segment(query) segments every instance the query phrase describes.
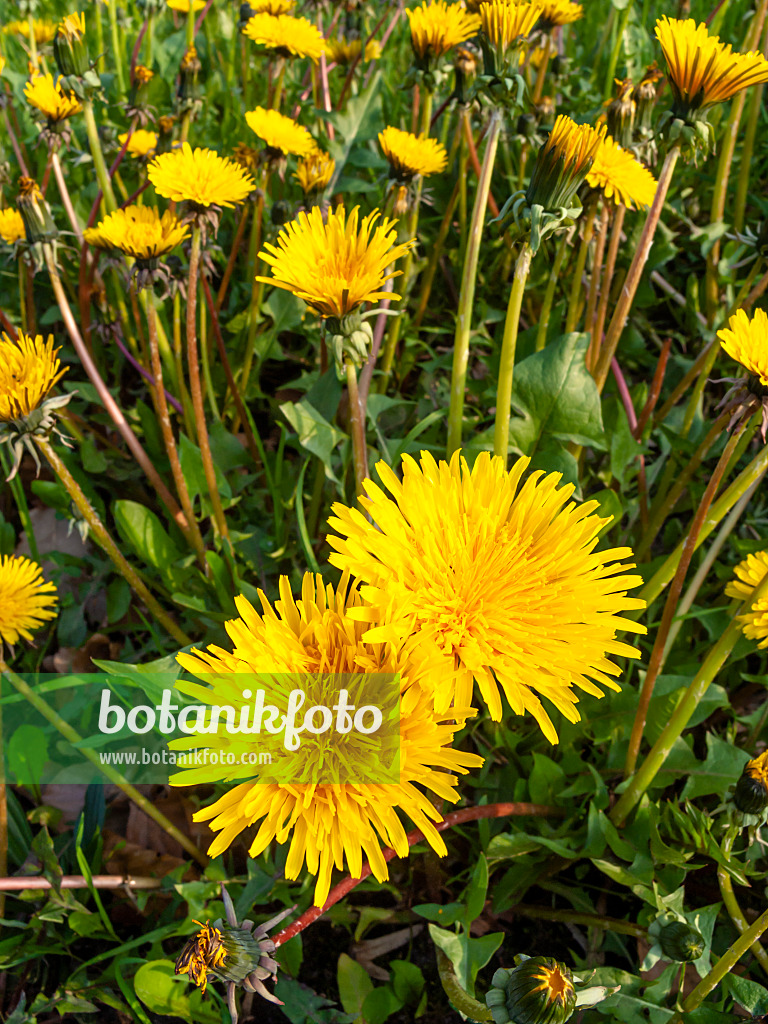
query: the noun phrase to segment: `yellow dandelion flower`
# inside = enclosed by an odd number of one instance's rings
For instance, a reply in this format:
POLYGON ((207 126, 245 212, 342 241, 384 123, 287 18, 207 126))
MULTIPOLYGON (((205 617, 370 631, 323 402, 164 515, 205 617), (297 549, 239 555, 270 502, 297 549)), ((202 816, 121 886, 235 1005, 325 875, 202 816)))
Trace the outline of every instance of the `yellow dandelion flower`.
POLYGON ((0 74, 1 76, 5 66, 6 61, 4 57, 0 56, 0 74))
POLYGON ((406 11, 410 25, 412 48, 417 57, 423 60, 442 56, 455 46, 474 36, 480 28, 480 17, 469 12, 459 3, 448 4, 443 0, 434 0, 430 4, 423 0, 420 6, 406 11))
POLYGON ((141 64, 136 64, 134 71, 134 81, 142 85, 146 85, 154 76, 154 71, 151 69, 141 64))
POLYGON ((479 10, 483 31, 493 46, 502 51, 510 47, 530 34, 542 13, 543 8, 539 2, 505 2, 505 0, 495 0, 482 3, 479 10))
POLYGON ((723 348, 733 359, 739 363, 764 386, 768 385, 768 315, 764 309, 756 309, 751 321, 743 308, 730 318, 728 329, 721 329, 717 334, 723 348))
POLYGON ((208 922, 204 925, 200 922, 194 922, 201 926, 201 931, 190 939, 178 959, 175 968, 175 974, 187 974, 191 980, 201 991, 204 996, 207 986, 209 971, 217 975, 225 965, 228 951, 224 943, 224 935, 221 930, 208 922))
POLYGON ((668 76, 675 99, 676 111, 683 117, 729 99, 746 87, 768 81, 768 62, 759 52, 733 53, 732 46, 721 43, 718 36, 710 36, 706 25, 702 23, 697 26, 694 20, 671 19, 666 16, 657 21, 655 31, 668 66, 668 76))
MULTIPOLYGON (((168 7, 173 10, 179 13, 188 14, 190 7, 190 0, 166 0, 168 7)), ((193 8, 195 13, 202 9, 205 5, 205 0, 193 0, 193 8)))
POLYGON ((85 21, 83 13, 74 13, 64 17, 58 25, 58 33, 65 37, 68 42, 81 40, 85 32, 85 21))
POLYGON ((547 28, 569 24, 583 17, 583 7, 581 3, 575 3, 570 0, 538 0, 543 9, 541 15, 542 20, 547 28))
POLYGON ((36 73, 25 86, 24 95, 30 105, 41 111, 47 117, 50 122, 59 122, 82 111, 82 105, 74 98, 68 97, 61 88, 59 79, 54 83, 53 75, 49 73, 44 75, 36 73))
POLYGON ((375 40, 369 40, 366 44, 364 54, 362 40, 358 38, 347 39, 343 37, 325 39, 326 57, 330 60, 342 66, 351 64, 360 59, 361 53, 365 61, 379 59, 381 55, 381 45, 375 40))
POLYGON ((20 637, 28 641, 32 641, 32 631, 41 628, 44 622, 55 617, 56 589, 53 583, 44 581, 39 564, 24 557, 7 555, 0 558, 0 643, 15 644, 20 637))
MULTIPOLYGON (((57 22, 46 19, 33 19, 33 32, 36 45, 41 46, 48 44, 55 38, 58 26, 57 22)), ((18 20, 7 23, 3 29, 3 33, 20 35, 27 39, 30 38, 29 22, 25 20, 18 20)))
POLYGON ((400 299, 399 295, 383 291, 384 283, 402 272, 389 270, 390 266, 413 246, 413 241, 397 245, 396 221, 386 218, 374 229, 374 224, 380 215, 377 209, 365 217, 358 229, 359 206, 354 208, 347 219, 344 207, 340 205, 335 211, 329 211, 326 223, 319 208, 299 214, 297 219, 285 226, 279 234, 276 246, 266 243, 260 258, 273 267, 273 277, 255 279, 290 291, 302 299, 323 317, 333 316, 341 318, 365 302, 372 302, 385 297, 400 299))
POLYGON ((289 13, 295 6, 295 0, 251 0, 249 6, 254 13, 267 13, 271 15, 276 16, 289 13))
MULTIPOLYGON (((751 554, 734 569, 736 579, 728 583, 724 591, 727 596, 743 601, 747 599, 756 586, 761 583, 768 571, 768 551, 762 551, 755 554, 751 554)), ((759 650, 768 647, 768 597, 763 597, 754 602, 749 610, 737 617, 737 621, 741 624, 744 634, 747 638, 757 640, 759 650)))
POLYGON ((25 232, 23 219, 18 211, 15 207, 8 207, 0 210, 0 238, 9 245, 11 245, 20 240, 25 239, 25 232))
POLYGON ((263 13, 254 15, 247 23, 243 30, 244 34, 258 44, 284 57, 309 57, 315 64, 325 52, 325 41, 317 26, 307 19, 284 14, 275 16, 263 13))
POLYGON ((443 171, 447 163, 447 154, 444 146, 436 140, 417 135, 389 126, 379 133, 379 143, 384 154, 390 165, 393 176, 401 180, 408 180, 417 175, 426 176, 443 171))
POLYGON ((53 349, 53 336, 49 335, 46 342, 40 335, 33 337, 20 332, 17 341, 12 341, 5 332, 0 339, 0 423, 7 423, 26 416, 39 407, 66 370, 59 370, 60 363, 57 357, 58 349, 53 349))
POLYGON ((128 155, 134 158, 147 158, 152 155, 157 147, 158 136, 155 132, 142 129, 135 129, 129 138, 128 132, 118 135, 118 140, 121 146, 128 143, 126 151, 128 155))
POLYGON ((181 223, 176 215, 167 210, 161 217, 153 207, 131 205, 110 214, 94 228, 86 229, 83 234, 86 242, 99 248, 119 249, 127 255, 142 261, 159 258, 169 253, 189 235, 189 226, 181 223))
POLYGON ((327 154, 319 150, 316 150, 303 157, 298 161, 297 170, 294 176, 298 181, 305 194, 324 190, 332 179, 335 168, 335 160, 327 154))
POLYGON ((550 742, 557 742, 557 734, 540 698, 545 697, 570 721, 580 720, 574 686, 598 697, 604 695, 595 682, 618 690, 613 678, 621 671, 607 656, 639 657, 637 649, 614 638, 618 629, 644 633, 646 628, 622 617, 625 611, 644 607, 643 601, 627 596, 627 591, 642 582, 641 577, 624 573, 633 566, 620 561, 633 556, 628 547, 597 551, 599 531, 607 521, 594 514, 598 502, 572 503, 573 485, 559 487, 560 474, 533 473, 520 485, 530 460, 522 457, 508 473, 503 459, 482 452, 472 470, 458 452, 447 464, 422 451, 421 464, 405 455, 402 483, 383 461, 376 468, 392 499, 369 480, 364 485, 368 496, 358 499, 373 523, 356 510, 337 503, 329 523, 341 536, 329 536, 332 564, 360 578, 365 606, 352 614, 374 623, 364 639, 382 643, 403 631, 415 634, 426 649, 437 647, 445 668, 433 677, 436 712, 470 704, 474 679, 494 720, 502 718, 500 684, 515 714, 532 713, 550 742))
POLYGON ((579 125, 565 115, 559 115, 548 138, 539 151, 526 195, 528 205, 538 204, 549 210, 567 206, 589 171, 606 131, 605 124, 596 129, 587 124, 579 125))
MULTIPOLYGON (((274 608, 261 592, 262 611, 257 611, 243 596, 235 600, 240 617, 226 624, 234 648, 231 654, 219 647, 177 655, 182 667, 210 685, 206 690, 197 683, 177 682, 179 689, 210 705, 245 705, 252 694, 242 686, 243 673, 301 673, 311 702, 330 671, 350 679, 348 701, 354 707, 366 702, 371 673, 400 674, 399 738, 400 742, 399 782, 383 783, 364 782, 316 783, 318 763, 344 762, 344 775, 371 777, 369 740, 352 730, 341 738, 335 731, 306 737, 294 754, 281 747, 280 762, 291 778, 307 775, 310 781, 283 783, 257 780, 266 772, 254 773, 254 779, 237 785, 212 805, 194 814, 195 820, 211 821, 211 828, 219 833, 208 851, 215 858, 246 828, 261 821, 249 852, 255 858, 274 840, 291 843, 285 868, 286 878, 298 878, 306 861, 306 871, 316 875, 315 904, 321 907, 327 899, 334 865, 342 870, 345 860, 352 877, 359 877, 365 854, 377 879, 386 880, 389 873, 379 845, 382 841, 405 857, 409 850, 399 811, 409 816, 440 856, 447 850, 433 823, 443 820, 424 790, 451 802, 457 800, 455 774, 480 765, 483 759, 451 748, 457 724, 435 714, 427 684, 436 664, 411 640, 369 645, 361 638, 367 625, 353 620, 350 613, 361 606, 361 599, 345 576, 336 590, 308 572, 304 577, 300 601, 294 601, 286 576, 280 579, 280 599, 274 608)), ((227 768, 210 764, 174 775, 177 786, 227 780, 227 768)), ((254 748, 253 735, 222 732, 208 741, 212 748, 235 753, 254 748)), ((288 691, 296 685, 288 676, 283 694, 278 678, 270 678, 269 702, 281 708, 288 691)), ((200 736, 174 742, 175 750, 200 745, 200 736)), ((259 745, 271 741, 259 734, 259 745)))
POLYGON ((236 162, 221 157, 213 150, 197 148, 193 151, 187 142, 180 147, 157 157, 148 165, 148 176, 159 195, 177 202, 187 201, 198 207, 222 206, 231 207, 243 201, 255 186, 252 178, 236 162))
POLYGON ((301 156, 308 155, 316 148, 316 144, 309 131, 291 118, 275 110, 258 107, 245 113, 246 122, 259 138, 263 140, 269 148, 278 150, 285 155, 293 154, 301 156))
POLYGON ((651 172, 636 159, 631 153, 624 149, 608 135, 601 140, 591 167, 586 176, 586 180, 590 187, 602 189, 605 197, 632 210, 634 203, 647 207, 652 204, 656 191, 657 183, 651 172))

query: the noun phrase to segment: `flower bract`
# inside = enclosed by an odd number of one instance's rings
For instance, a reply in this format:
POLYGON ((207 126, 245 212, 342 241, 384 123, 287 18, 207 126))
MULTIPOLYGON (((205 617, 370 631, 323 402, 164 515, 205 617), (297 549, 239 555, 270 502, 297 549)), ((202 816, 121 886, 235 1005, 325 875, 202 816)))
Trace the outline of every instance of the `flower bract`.
POLYGON ((252 178, 234 161, 222 157, 212 150, 198 148, 194 150, 185 142, 181 147, 156 157, 148 166, 148 176, 159 195, 177 202, 187 201, 198 207, 220 206, 230 207, 243 201, 255 186, 252 178))
POLYGON ((739 309, 729 320, 728 328, 721 329, 717 334, 723 348, 729 356, 739 363, 764 386, 768 385, 768 315, 764 309, 756 309, 752 320, 743 309, 739 309))
POLYGON ((309 131, 291 118, 275 110, 257 107, 253 110, 245 112, 245 118, 248 125, 267 146, 286 155, 291 154, 306 156, 316 148, 316 144, 309 131))
POLYGON ((20 637, 28 641, 32 641, 32 631, 39 629, 46 621, 55 618, 56 588, 53 583, 44 581, 41 568, 37 563, 24 557, 7 555, 0 557, 0 642, 15 644, 20 637))
POLYGON ((425 0, 417 7, 406 10, 410 25, 412 48, 417 57, 424 59, 440 57, 457 45, 474 36, 480 27, 480 17, 469 12, 460 3, 447 3, 443 0, 434 0, 429 4, 425 0))
POLYGON ((243 30, 244 34, 258 44, 283 56, 309 57, 314 63, 325 53, 325 42, 318 28, 306 18, 282 14, 276 16, 266 13, 257 13, 247 23, 243 30))
POLYGON ((593 188, 600 188, 607 199, 612 199, 616 205, 622 204, 631 210, 635 204, 647 207, 652 204, 656 191, 657 183, 651 172, 628 151, 624 149, 609 136, 605 136, 601 141, 595 154, 593 162, 586 176, 586 183, 593 188))
POLYGON ((400 296, 383 290, 383 283, 402 272, 389 269, 391 265, 411 248, 413 242, 397 244, 396 222, 385 218, 375 227, 380 214, 376 209, 359 223, 359 208, 355 207, 348 216, 342 205, 329 212, 326 223, 319 208, 313 208, 308 214, 304 212, 280 231, 276 245, 266 244, 259 257, 272 266, 273 277, 256 279, 293 292, 324 317, 342 317, 365 302, 371 302, 389 296, 396 299, 400 296))
POLYGON ((52 334, 45 340, 39 335, 33 337, 20 332, 17 341, 12 340, 4 332, 0 340, 0 423, 7 423, 28 415, 39 407, 66 370, 60 370, 60 362, 57 357, 58 349, 54 349, 52 334))
MULTIPOLYGON (((725 595, 744 601, 748 599, 753 590, 764 578, 768 570, 768 550, 749 555, 734 568, 736 579, 728 583, 725 589, 725 595)), ((737 620, 741 625, 746 638, 757 640, 759 649, 768 647, 768 596, 757 599, 743 614, 737 616, 737 620)))
POLYGON ((603 695, 596 682, 617 690, 613 677, 621 672, 608 656, 639 657, 637 649, 616 639, 617 630, 645 633, 645 628, 623 617, 623 612, 644 607, 644 602, 626 595, 642 578, 629 574, 630 548, 597 549, 599 533, 606 521, 595 514, 597 502, 573 503, 573 485, 560 486, 560 475, 536 472, 521 482, 530 460, 520 457, 509 473, 502 458, 481 453, 472 469, 457 452, 447 464, 423 451, 420 463, 405 455, 402 482, 383 461, 376 467, 389 496, 371 481, 364 482, 367 495, 358 500, 372 521, 359 511, 337 503, 329 523, 340 536, 329 535, 332 564, 359 577, 366 606, 355 610, 354 616, 388 624, 372 626, 365 639, 382 643, 409 631, 440 651, 445 670, 434 677, 436 710, 443 713, 454 701, 461 706, 470 705, 474 679, 494 720, 502 717, 501 686, 515 714, 532 713, 549 740, 557 743, 557 734, 541 699, 545 698, 570 721, 580 720, 574 686, 598 697, 603 695))
POLYGON ((417 175, 426 176, 443 171, 447 163, 447 154, 444 146, 436 140, 422 137, 391 126, 380 132, 378 137, 381 148, 390 165, 393 175, 400 180, 409 180, 417 175))
POLYGON ((77 100, 68 96, 62 91, 59 81, 54 82, 53 76, 49 73, 44 75, 35 74, 25 86, 24 93, 25 97, 29 103, 44 114, 52 122, 58 122, 82 111, 82 106, 77 100))
POLYGON ((693 19, 682 20, 665 16, 657 21, 655 32, 663 51, 668 68, 668 76, 675 100, 675 112, 682 117, 690 117, 716 103, 726 101, 747 86, 768 81, 768 61, 758 52, 734 53, 730 44, 723 44, 717 36, 710 35, 704 22, 697 26, 693 19))
POLYGON ((86 229, 84 236, 87 242, 100 248, 117 249, 138 260, 150 260, 167 255, 189 235, 189 227, 181 223, 175 214, 167 210, 162 216, 152 207, 132 205, 123 209, 119 209, 110 214, 94 228, 86 229))

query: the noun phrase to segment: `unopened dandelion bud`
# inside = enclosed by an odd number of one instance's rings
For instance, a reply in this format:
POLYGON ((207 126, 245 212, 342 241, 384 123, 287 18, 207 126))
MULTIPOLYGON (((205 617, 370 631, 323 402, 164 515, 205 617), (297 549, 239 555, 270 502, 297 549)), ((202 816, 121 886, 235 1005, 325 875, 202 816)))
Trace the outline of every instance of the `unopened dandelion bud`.
POLYGON ((666 959, 677 962, 686 963, 692 962, 700 958, 704 951, 705 943, 703 937, 698 931, 685 921, 675 920, 663 926, 659 934, 659 944, 666 959))
POLYGON ((492 987, 485 997, 495 1024, 563 1024, 570 1019, 576 1006, 576 994, 572 973, 566 965, 548 957, 521 958, 516 968, 497 970, 492 979, 492 987))
POLYGON ((340 380, 346 377, 345 363, 349 360, 359 369, 368 359, 373 341, 373 332, 369 322, 361 319, 360 312, 356 310, 340 318, 330 316, 325 323, 331 335, 330 346, 334 356, 338 376, 340 380))
POLYGON ((624 147, 630 146, 632 142, 635 116, 636 112, 636 103, 633 97, 634 91, 634 84, 630 78, 622 80, 616 80, 617 92, 613 99, 607 104, 606 115, 608 134, 620 145, 624 147))
POLYGON ((733 802, 737 810, 746 815, 762 815, 768 808, 768 750, 761 755, 749 761, 746 765, 736 785, 733 797, 733 802))
POLYGON ((19 180, 19 191, 16 202, 24 223, 26 239, 30 245, 51 241, 57 238, 58 231, 52 217, 50 209, 37 184, 33 179, 22 176, 19 180))
POLYGON ((565 115, 559 115, 551 133, 539 152, 526 195, 528 206, 538 205, 547 211, 568 206, 590 169, 599 146, 606 132, 605 127, 595 129, 588 125, 578 125, 565 115))
POLYGON ((85 38, 85 28, 84 15, 76 13, 65 17, 59 25, 53 43, 54 55, 57 65, 62 76, 69 76, 82 77, 90 70, 90 65, 87 44, 85 38))

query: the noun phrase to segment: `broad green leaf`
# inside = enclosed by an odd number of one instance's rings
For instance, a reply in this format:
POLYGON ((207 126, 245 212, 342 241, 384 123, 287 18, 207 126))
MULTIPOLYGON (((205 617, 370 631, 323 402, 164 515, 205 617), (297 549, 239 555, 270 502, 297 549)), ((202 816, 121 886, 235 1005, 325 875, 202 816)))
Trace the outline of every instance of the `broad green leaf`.
POLYGON ((691 799, 715 793, 722 795, 730 785, 735 784, 750 756, 746 752, 723 740, 713 733, 706 733, 707 757, 690 770, 682 795, 683 799, 691 799))
POLYGON ((114 502, 113 511, 121 536, 143 560, 161 571, 181 557, 181 553, 163 526, 158 516, 140 503, 124 499, 114 502))
POLYGON ((8 768, 16 784, 26 786, 36 786, 40 784, 44 767, 48 759, 48 741, 46 735, 39 727, 29 724, 22 724, 14 730, 7 744, 7 752, 8 768))
POLYGON ((464 894, 465 907, 464 922, 464 930, 468 933, 471 925, 482 913, 487 894, 489 874, 487 860, 481 851, 473 872, 472 878, 464 894))
POLYGON ((340 1001, 346 1012, 356 1015, 361 1015, 366 996, 374 990, 374 985, 364 967, 358 962, 343 952, 339 958, 337 966, 337 979, 340 1001))
POLYGON ((367 1024, 383 1024, 393 1014, 402 1008, 403 1002, 389 986, 382 986, 374 989, 365 996, 362 1008, 362 1015, 367 1024))
POLYGON ((204 999, 199 989, 192 985, 186 975, 176 975, 174 961, 163 959, 146 962, 137 972, 134 979, 134 985, 137 996, 154 1013, 179 1018, 192 1024, 220 1024, 221 1016, 212 999, 204 999))
POLYGON ((389 963, 392 973, 392 987, 396 995, 401 999, 403 1003, 412 1006, 418 1005, 425 988, 425 981, 421 969, 408 961, 396 960, 389 963))
POLYGON ((297 433, 299 441, 303 448, 320 458, 324 465, 326 476, 334 482, 338 482, 331 464, 332 453, 338 444, 344 439, 345 435, 330 423, 307 401, 303 399, 300 403, 287 402, 280 405, 280 410, 297 433))

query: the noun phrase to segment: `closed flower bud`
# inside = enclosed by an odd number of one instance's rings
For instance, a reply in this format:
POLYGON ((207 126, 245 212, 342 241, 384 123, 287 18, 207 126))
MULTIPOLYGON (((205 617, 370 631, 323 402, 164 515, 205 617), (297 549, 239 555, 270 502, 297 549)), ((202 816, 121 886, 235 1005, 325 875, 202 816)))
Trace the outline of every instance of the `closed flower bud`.
POLYGON ((85 23, 83 14, 72 14, 65 17, 59 25, 53 43, 54 55, 61 75, 83 77, 90 69, 87 45, 85 38, 85 23))
POLYGON ((632 80, 628 78, 624 80, 616 80, 617 94, 606 106, 606 111, 608 134, 620 145, 625 148, 629 147, 632 143, 633 130, 636 110, 636 102, 634 98, 634 86, 632 80))
POLYGON ((745 767, 735 789, 733 800, 737 810, 745 814, 759 815, 768 808, 768 750, 758 757, 749 761, 745 767))
POLYGON ((492 989, 487 993, 486 1000, 495 1024, 563 1024, 573 1015, 577 998, 571 971, 566 965, 548 957, 539 956, 525 959, 514 968, 497 970, 492 979, 492 989))
POLYGON ((51 241, 57 237, 58 232, 47 203, 34 179, 22 176, 19 180, 19 192, 17 197, 16 204, 24 222, 26 240, 30 245, 43 242, 51 241))
POLYGON ((701 957, 704 951, 705 943, 701 934, 685 921, 675 920, 667 924, 661 929, 658 940, 664 957, 668 960, 685 963, 693 962, 701 957))

